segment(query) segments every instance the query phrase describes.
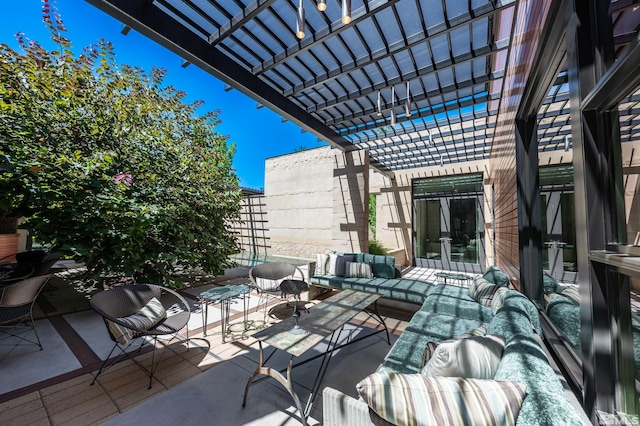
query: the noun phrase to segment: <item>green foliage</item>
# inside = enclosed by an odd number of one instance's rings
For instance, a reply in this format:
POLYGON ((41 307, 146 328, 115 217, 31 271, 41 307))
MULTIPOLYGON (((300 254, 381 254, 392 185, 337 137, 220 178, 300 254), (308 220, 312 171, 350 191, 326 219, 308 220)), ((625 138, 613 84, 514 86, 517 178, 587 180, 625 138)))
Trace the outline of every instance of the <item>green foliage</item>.
POLYGON ((376 225, 377 217, 376 213, 377 203, 377 196, 374 194, 369 194, 369 212, 368 221, 369 229, 375 241, 376 235, 376 225))
POLYGON ((379 255, 386 255, 388 251, 388 249, 383 246, 379 241, 375 240, 370 240, 369 243, 369 252, 370 254, 379 255))
POLYGON ((240 193, 232 164, 235 147, 216 131, 219 111, 195 115, 202 102, 184 103, 185 93, 162 84, 166 71, 155 68, 149 73, 139 68, 118 63, 111 43, 103 40, 86 47, 77 56, 71 49, 71 42, 64 37, 65 29, 55 6, 50 0, 43 0, 43 19, 57 48, 50 51, 19 33, 17 38, 22 51, 18 53, 3 43, 0 47, 0 216, 27 216, 27 225, 35 230, 38 241, 58 247, 86 265, 92 277, 111 275, 133 276, 139 281, 169 284, 175 267, 197 267, 214 274, 227 266, 229 254, 237 251, 237 242, 228 225, 230 221, 239 219, 240 193))

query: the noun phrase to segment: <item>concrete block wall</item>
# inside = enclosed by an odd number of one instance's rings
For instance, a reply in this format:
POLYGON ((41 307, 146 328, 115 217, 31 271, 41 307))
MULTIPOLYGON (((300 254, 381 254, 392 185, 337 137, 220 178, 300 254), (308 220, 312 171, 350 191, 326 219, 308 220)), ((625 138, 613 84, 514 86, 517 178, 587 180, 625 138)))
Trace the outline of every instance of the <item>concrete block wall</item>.
POLYGON ((304 257, 310 257, 314 254, 323 252, 332 247, 334 185, 333 180, 333 171, 335 164, 334 151, 327 146, 266 159, 265 170, 265 193, 267 216, 267 224, 271 254, 304 257))
POLYGON ((356 253, 368 251, 368 217, 369 195, 369 160, 368 153, 361 151, 352 151, 347 153, 335 150, 335 166, 333 172, 333 219, 332 248, 339 251, 356 253))
POLYGON ((348 252, 366 251, 368 247, 368 199, 369 171, 368 154, 360 151, 345 153, 327 146, 266 159, 265 186, 266 213, 270 254, 308 257, 333 249, 348 252))

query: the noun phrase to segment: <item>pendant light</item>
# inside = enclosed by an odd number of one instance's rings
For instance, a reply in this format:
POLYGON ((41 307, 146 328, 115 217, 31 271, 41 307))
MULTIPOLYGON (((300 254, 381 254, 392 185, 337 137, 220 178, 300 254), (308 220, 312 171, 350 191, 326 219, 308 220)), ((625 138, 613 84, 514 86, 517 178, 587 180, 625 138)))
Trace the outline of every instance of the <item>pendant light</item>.
POLYGON ((326 0, 318 0, 317 5, 318 12, 319 11, 323 12, 327 9, 326 0))
POLYGON ((305 36, 304 28, 305 18, 305 12, 303 6, 303 0, 299 0, 299 6, 297 11, 296 30, 296 37, 299 39, 303 39, 305 36))
POLYGON ((396 122, 395 102, 395 89, 393 86, 391 89, 392 106, 391 109, 391 118, 390 122, 391 126, 395 126, 396 122))
POLYGON ((410 85, 408 81, 406 84, 406 89, 407 95, 405 107, 405 115, 407 118, 411 117, 412 112, 411 111, 412 107, 412 103, 410 89, 410 85))
POLYGON ((351 0, 342 0, 342 18, 341 20, 343 24, 349 24, 351 21, 351 0))
POLYGON ((433 143, 431 129, 428 129, 428 137, 427 146, 431 146, 433 143))
POLYGON ((377 94, 377 116, 382 116, 382 102, 381 91, 379 90, 377 94))

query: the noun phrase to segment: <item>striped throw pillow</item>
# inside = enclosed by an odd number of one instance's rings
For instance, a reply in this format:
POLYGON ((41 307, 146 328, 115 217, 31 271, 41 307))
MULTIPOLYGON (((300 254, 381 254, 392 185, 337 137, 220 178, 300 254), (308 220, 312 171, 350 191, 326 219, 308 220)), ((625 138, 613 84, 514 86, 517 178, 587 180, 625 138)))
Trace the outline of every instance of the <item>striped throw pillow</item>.
POLYGON ((357 384, 358 393, 375 413, 387 422, 398 425, 502 425, 511 425, 515 424, 526 390, 526 385, 514 382, 472 379, 453 377, 427 377, 420 374, 404 374, 388 372, 373 373, 357 384))
POLYGON ((326 275, 328 267, 329 255, 325 254, 316 254, 316 262, 315 271, 314 275, 326 275))
POLYGON ((373 278, 371 266, 369 263, 349 262, 347 260, 345 268, 345 277, 354 278, 373 278))
POLYGON ((504 303, 505 297, 507 293, 510 289, 506 287, 500 287, 495 293, 493 296, 491 306, 492 312, 494 316, 502 306, 504 303))
POLYGON ((580 301, 579 288, 576 286, 568 286, 567 288, 560 292, 560 294, 570 299, 575 305, 579 305, 580 301))
POLYGON ((485 279, 480 277, 473 280, 469 288, 469 295, 475 300, 485 306, 491 307, 492 302, 496 292, 502 287, 491 283, 485 279))
POLYGON ((116 341, 121 344, 127 344, 129 340, 135 338, 137 334, 135 330, 148 330, 152 328, 161 321, 166 318, 166 310, 160 301, 154 297, 142 308, 136 313, 127 317, 117 318, 125 325, 121 325, 111 321, 107 321, 109 330, 116 341))

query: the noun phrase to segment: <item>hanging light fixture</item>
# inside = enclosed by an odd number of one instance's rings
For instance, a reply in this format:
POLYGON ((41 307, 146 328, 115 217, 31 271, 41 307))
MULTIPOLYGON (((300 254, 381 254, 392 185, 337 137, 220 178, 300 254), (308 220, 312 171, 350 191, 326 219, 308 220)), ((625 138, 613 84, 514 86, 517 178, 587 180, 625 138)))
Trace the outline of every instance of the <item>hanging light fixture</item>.
POLYGON ((412 112, 411 111, 412 107, 412 103, 410 89, 410 85, 408 81, 406 84, 406 89, 407 95, 405 107, 405 115, 407 118, 411 117, 412 112))
POLYGON ((432 137, 431 129, 428 129, 428 137, 427 146, 431 146, 433 142, 432 137))
POLYGON ((440 167, 443 167, 443 157, 441 153, 440 155, 440 159, 439 163, 440 167))
POLYGON ((351 0, 342 0, 342 18, 341 20, 343 24, 349 24, 351 21, 351 0))
POLYGON ((317 9, 322 12, 326 10, 327 5, 326 4, 326 0, 318 0, 317 5, 317 9))
POLYGON ((382 116, 382 102, 381 91, 379 90, 377 94, 377 116, 382 116))
POLYGON ((392 106, 391 109, 391 118, 390 122, 391 126, 395 126, 396 122, 395 102, 395 89, 393 86, 391 89, 392 106))
POLYGON ((303 0, 299 0, 299 6, 297 11, 296 30, 296 37, 299 39, 303 39, 305 36, 304 28, 305 18, 305 13, 303 5, 303 0))
POLYGON ((570 149, 570 146, 569 135, 565 135, 564 142, 564 149, 567 153, 570 149))

